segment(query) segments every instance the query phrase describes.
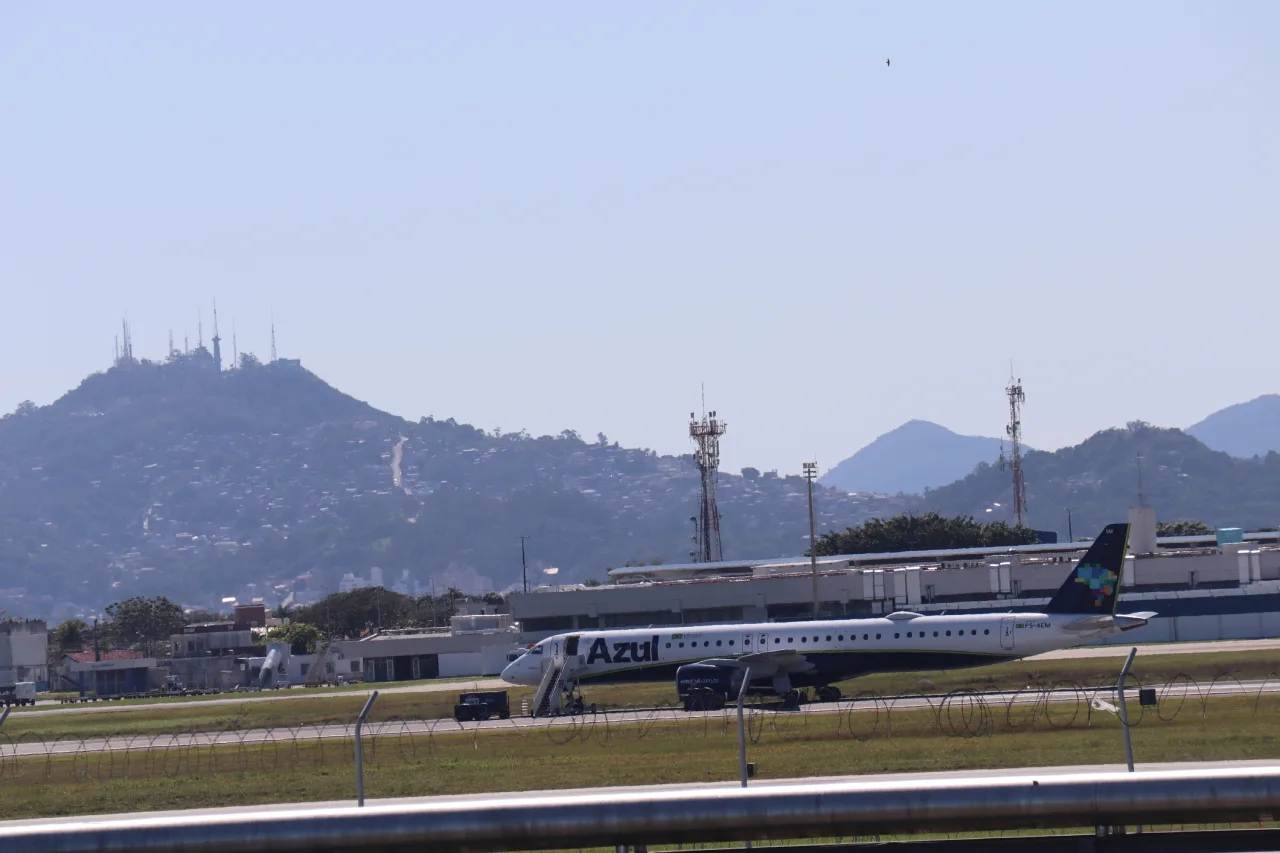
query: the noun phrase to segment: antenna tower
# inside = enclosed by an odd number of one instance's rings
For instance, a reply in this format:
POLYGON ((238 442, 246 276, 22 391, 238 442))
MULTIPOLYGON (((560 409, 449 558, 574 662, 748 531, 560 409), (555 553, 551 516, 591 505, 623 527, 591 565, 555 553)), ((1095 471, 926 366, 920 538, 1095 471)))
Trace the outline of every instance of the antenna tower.
POLYGON ((236 336, 236 327, 234 317, 233 318, 233 366, 239 367, 238 346, 236 336))
POLYGON ((723 559, 718 509, 716 504, 715 489, 720 459, 719 438, 726 432, 726 424, 718 419, 715 410, 708 414, 704 411, 701 421, 692 412, 690 417, 689 434, 698 447, 693 457, 701 475, 700 506, 696 539, 698 550, 695 562, 717 562, 723 559))
POLYGON ((271 362, 274 363, 277 359, 276 341, 274 327, 274 321, 272 316, 271 325, 271 362))
POLYGON ((1011 372, 1010 384, 1005 390, 1009 401, 1010 419, 1005 431, 1012 445, 1010 461, 1006 462, 1002 447, 1000 459, 1000 466, 1002 470, 1009 466, 1012 470, 1013 482, 1013 505, 1015 524, 1021 526, 1025 524, 1027 509, 1026 493, 1021 454, 1022 439, 1020 413, 1021 406, 1026 401, 1020 379, 1014 379, 1011 372))
POLYGON ((172 329, 169 330, 168 347, 168 355, 171 356, 175 353, 174 346, 174 338, 172 329))
POLYGON ((203 348, 202 321, 202 311, 198 308, 198 337, 197 350, 203 348))
POLYGON ((222 366, 220 344, 221 339, 219 335, 217 317, 216 300, 213 301, 213 335, 212 339, 213 349, 213 356, 216 368, 220 373, 222 366))

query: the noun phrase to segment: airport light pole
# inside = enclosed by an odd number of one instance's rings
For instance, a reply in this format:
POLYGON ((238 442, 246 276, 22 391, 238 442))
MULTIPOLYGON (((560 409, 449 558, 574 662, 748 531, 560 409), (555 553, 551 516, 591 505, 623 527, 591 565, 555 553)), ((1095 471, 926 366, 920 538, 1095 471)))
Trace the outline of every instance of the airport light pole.
POLYGON ((518 537, 521 542, 522 564, 522 574, 523 592, 528 593, 527 576, 527 565, 525 547, 525 541, 532 536, 522 535, 518 537))
POLYGON ((808 505, 810 538, 810 547, 813 607, 813 617, 816 621, 819 617, 819 600, 816 555, 816 540, 813 495, 813 482, 817 475, 817 462, 803 462, 803 474, 808 484, 808 505))

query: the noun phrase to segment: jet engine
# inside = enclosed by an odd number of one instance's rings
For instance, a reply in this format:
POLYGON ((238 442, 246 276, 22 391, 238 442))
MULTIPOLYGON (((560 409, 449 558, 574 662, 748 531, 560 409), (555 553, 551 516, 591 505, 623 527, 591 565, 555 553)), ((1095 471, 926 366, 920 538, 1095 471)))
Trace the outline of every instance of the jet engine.
POLYGON ((741 683, 742 673, 738 667, 707 663, 691 663, 679 667, 676 674, 676 684, 679 697, 686 711, 703 710, 718 710, 724 708, 730 696, 735 696, 741 683))

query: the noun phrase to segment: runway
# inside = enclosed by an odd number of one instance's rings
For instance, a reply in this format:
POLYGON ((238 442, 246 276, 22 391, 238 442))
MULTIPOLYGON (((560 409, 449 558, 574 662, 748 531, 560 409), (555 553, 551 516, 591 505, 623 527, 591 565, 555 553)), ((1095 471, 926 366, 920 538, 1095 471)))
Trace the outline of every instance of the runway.
MULTIPOLYGON (((225 698, 193 700, 168 700, 160 699, 129 704, 107 703, 84 705, 38 707, 34 710, 13 711, 10 718, 58 714, 122 712, 165 705, 177 707, 209 707, 241 704, 248 702, 282 701, 349 696, 367 697, 374 688, 344 691, 291 689, 277 692, 235 694, 225 698)), ((1251 651, 1280 650, 1280 639, 1260 639, 1156 644, 1138 644, 1139 656, 1181 654, 1219 654, 1251 651)), ((430 682, 404 686, 377 687, 380 694, 419 693, 507 689, 511 686, 497 678, 481 678, 474 681, 430 682)), ((1132 646, 1125 644, 1114 644, 1061 650, 1021 659, 1027 661, 1059 660, 1124 657, 1132 646)), ((51 705, 46 701, 39 704, 51 705)))
MULTIPOLYGON (((199 749, 351 739, 353 724, 329 724, 287 728, 156 734, 80 739, 63 738, 47 742, 31 737, 6 738, 0 729, 0 760, 174 749, 199 749)), ((591 727, 595 733, 623 726, 647 727, 655 724, 708 719, 733 725, 737 710, 732 707, 717 711, 687 712, 677 708, 625 709, 555 717, 514 716, 508 719, 460 723, 451 718, 373 722, 364 725, 365 737, 427 737, 466 734, 476 737, 507 732, 563 731, 555 737, 571 738, 575 727, 591 727)), ((751 713, 785 725, 805 725, 809 716, 838 720, 840 715, 867 715, 951 708, 963 718, 967 710, 976 711, 977 700, 967 694, 950 697, 918 695, 891 697, 846 698, 837 702, 805 704, 800 711, 784 711, 779 705, 749 706, 751 713)), ((1082 713, 1091 701, 1116 702, 1113 690, 1094 689, 1031 690, 978 694, 993 713, 1006 713, 1009 708, 1030 708, 1045 702, 1063 705, 1076 702, 1076 713, 1082 713)), ((1204 697, 1256 697, 1280 694, 1280 679, 1243 681, 1223 680, 1202 688, 1183 682, 1173 682, 1158 699, 1166 704, 1191 702, 1193 709, 1204 697)), ((1125 690, 1131 715, 1138 713, 1137 686, 1125 690)), ((1111 713, 1104 705, 1093 713, 1111 713)))

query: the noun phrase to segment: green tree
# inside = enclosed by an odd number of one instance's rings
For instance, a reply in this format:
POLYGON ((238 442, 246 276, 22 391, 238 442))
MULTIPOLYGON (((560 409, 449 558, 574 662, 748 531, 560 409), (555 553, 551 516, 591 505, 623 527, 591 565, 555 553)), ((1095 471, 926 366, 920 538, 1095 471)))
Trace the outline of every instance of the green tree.
POLYGON ((185 623, 189 625, 196 624, 228 622, 233 621, 231 616, 213 611, 202 609, 195 609, 184 614, 185 623))
POLYGON ((292 654, 313 654, 321 641, 325 638, 319 628, 311 624, 300 622, 291 622, 287 624, 271 628, 266 632, 265 639, 269 642, 287 642, 291 644, 292 654))
POLYGON ((760 471, 753 467, 745 467, 741 469, 741 474, 744 479, 753 481, 759 479, 761 475, 760 471))
POLYGON ((1199 521, 1191 520, 1177 520, 1179 521, 1157 523, 1157 536, 1163 537, 1212 535, 1216 532, 1212 527, 1199 521))
POLYGON ((335 593, 314 604, 296 609, 293 618, 294 623, 305 623, 315 626, 326 636, 355 638, 360 636, 373 626, 378 624, 386 628, 410 626, 417 620, 419 611, 418 604, 412 597, 381 588, 367 587, 344 593, 335 593))
POLYGON ((73 618, 63 622, 52 632, 51 639, 57 651, 62 654, 83 650, 87 642, 91 640, 92 629, 86 622, 78 618, 73 618))
POLYGON ((829 532, 818 537, 816 552, 819 556, 832 556, 842 554, 881 553, 920 550, 933 550, 978 547, 996 547, 1033 544, 1037 541, 1036 533, 1029 528, 1009 525, 1003 522, 979 523, 969 516, 949 518, 934 511, 922 515, 904 514, 885 519, 872 519, 856 527, 851 527, 842 532, 829 532))
POLYGON ((151 657, 154 653, 155 643, 162 641, 167 641, 170 635, 180 630, 185 623, 182 607, 163 596, 154 598, 134 597, 122 602, 117 602, 107 606, 106 613, 111 619, 111 632, 120 644, 142 649, 151 657))

